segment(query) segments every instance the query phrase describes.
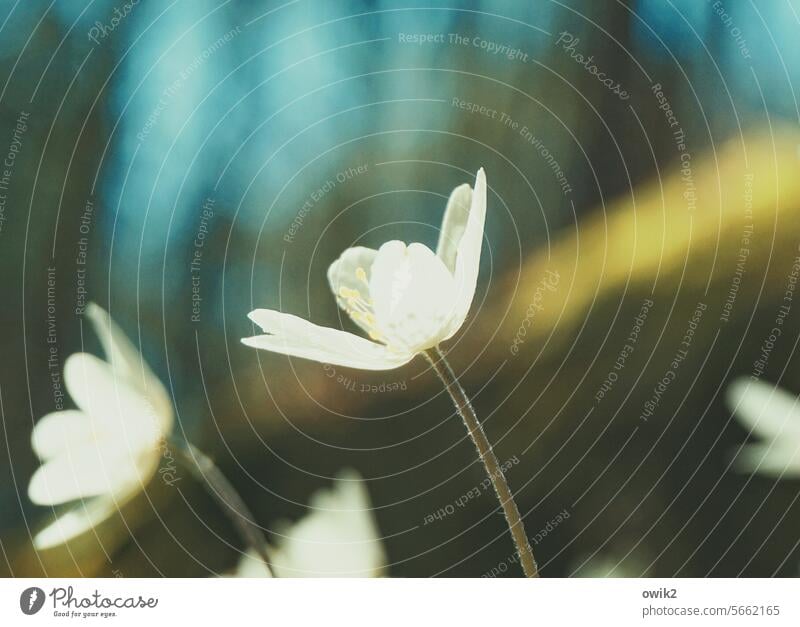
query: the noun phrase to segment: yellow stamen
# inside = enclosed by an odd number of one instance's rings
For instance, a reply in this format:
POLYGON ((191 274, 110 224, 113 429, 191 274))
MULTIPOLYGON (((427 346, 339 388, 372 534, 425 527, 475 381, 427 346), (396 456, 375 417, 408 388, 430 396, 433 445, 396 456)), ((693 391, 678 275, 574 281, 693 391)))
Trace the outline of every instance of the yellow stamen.
MULTIPOLYGON (((345 302, 343 304, 346 311, 351 318, 362 326, 368 333, 370 338, 374 340, 383 341, 383 337, 379 332, 375 330, 376 321, 375 316, 372 310, 373 303, 372 299, 363 296, 359 290, 345 286, 340 286, 338 292, 339 297, 345 302)), ((364 268, 360 267, 355 270, 355 276, 358 281, 368 286, 368 282, 367 275, 364 268)))

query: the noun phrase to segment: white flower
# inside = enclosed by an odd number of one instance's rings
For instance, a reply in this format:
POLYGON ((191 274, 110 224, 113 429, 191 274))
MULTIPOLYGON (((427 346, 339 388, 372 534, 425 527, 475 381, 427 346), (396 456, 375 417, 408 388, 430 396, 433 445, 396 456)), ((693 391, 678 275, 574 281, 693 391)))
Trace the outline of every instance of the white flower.
POLYGON ((102 343, 108 362, 86 353, 72 354, 65 363, 64 378, 67 390, 79 409, 54 412, 45 416, 35 425, 32 435, 32 447, 43 463, 30 480, 28 495, 35 504, 52 506, 77 500, 81 501, 36 535, 33 545, 41 549, 64 543, 100 523, 136 494, 157 470, 163 437, 172 429, 173 413, 169 395, 144 362, 142 357, 104 310, 91 303, 86 311, 102 343))
POLYGON ((761 440, 759 443, 744 445, 735 458, 734 462, 737 469, 743 472, 753 472, 780 478, 793 477, 800 477, 800 400, 795 396, 774 385, 747 379, 739 379, 727 388, 727 401, 741 423, 761 440))
POLYGON ((471 306, 477 283, 486 209, 486 178, 481 168, 477 173, 474 192, 467 183, 457 187, 448 200, 436 253, 421 243, 386 242, 377 250, 364 247, 348 248, 328 269, 328 278, 339 305, 372 340, 340 330, 318 326, 295 316, 265 309, 254 310, 248 316, 267 334, 243 339, 246 345, 279 353, 335 365, 374 370, 392 369, 407 363, 418 353, 452 337, 462 325, 471 306))
POLYGON ((601 554, 590 557, 583 556, 574 562, 570 577, 589 578, 639 578, 645 576, 648 567, 634 557, 618 558, 618 556, 601 554))
MULTIPOLYGON (((386 565, 386 556, 382 546, 366 488, 362 479, 355 471, 350 470, 341 473, 336 479, 332 489, 319 491, 312 496, 309 506, 313 511, 286 530, 277 545, 269 550, 273 570, 278 577, 378 577, 382 575, 386 565)), ((251 550, 242 557, 234 574, 238 577, 263 577, 269 575, 260 559, 251 550)))

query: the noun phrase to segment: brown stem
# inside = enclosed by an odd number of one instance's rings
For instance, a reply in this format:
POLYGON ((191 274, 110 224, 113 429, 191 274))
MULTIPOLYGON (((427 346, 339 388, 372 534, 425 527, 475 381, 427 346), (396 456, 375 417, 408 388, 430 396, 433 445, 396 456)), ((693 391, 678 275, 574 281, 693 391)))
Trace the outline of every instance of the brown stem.
POLYGON ((526 535, 522 519, 497 458, 465 392, 438 346, 423 352, 450 395, 477 449, 480 458, 492 483, 501 505, 520 559, 525 575, 532 578, 539 577, 537 566, 532 549, 526 535))
POLYGON ((190 472, 203 483, 209 493, 217 502, 233 523, 245 544, 257 554, 264 563, 269 573, 274 577, 266 547, 267 543, 261 529, 255 522, 255 518, 238 493, 225 476, 209 457, 189 442, 172 442, 174 448, 180 455, 190 472))

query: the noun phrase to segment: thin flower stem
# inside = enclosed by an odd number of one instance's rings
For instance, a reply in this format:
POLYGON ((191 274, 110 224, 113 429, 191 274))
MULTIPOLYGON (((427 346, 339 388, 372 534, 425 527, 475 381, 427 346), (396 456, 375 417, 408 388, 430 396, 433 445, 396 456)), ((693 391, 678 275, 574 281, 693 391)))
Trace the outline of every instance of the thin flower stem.
POLYGON ((209 457, 188 441, 180 442, 172 441, 174 448, 179 454, 190 472, 203 483, 207 491, 221 507, 224 513, 230 518, 242 539, 249 548, 256 552, 266 567, 270 575, 274 576, 266 548, 267 543, 261 529, 255 522, 255 518, 238 493, 225 476, 209 457))
POLYGON ((532 549, 528 540, 520 513, 492 447, 465 392, 441 350, 437 346, 423 353, 444 385, 465 425, 478 451, 479 456, 493 485, 503 510, 526 577, 539 577, 537 566, 532 549))

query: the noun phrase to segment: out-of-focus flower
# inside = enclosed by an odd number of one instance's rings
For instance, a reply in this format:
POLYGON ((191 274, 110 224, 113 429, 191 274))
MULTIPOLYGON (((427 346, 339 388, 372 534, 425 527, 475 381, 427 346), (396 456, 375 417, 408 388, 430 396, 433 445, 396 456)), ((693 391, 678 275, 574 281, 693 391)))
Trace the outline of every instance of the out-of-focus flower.
POLYGON ((372 340, 340 330, 318 326, 295 316, 272 310, 256 309, 248 315, 266 334, 242 339, 244 345, 330 364, 373 370, 386 370, 402 366, 420 352, 433 347, 453 336, 463 324, 472 302, 477 283, 486 209, 486 179, 482 168, 477 173, 474 192, 467 183, 457 187, 448 200, 436 253, 421 243, 406 244, 400 241, 389 241, 376 250, 364 247, 348 248, 328 269, 328 278, 339 305, 372 340))
MULTIPOLYGON (((269 550, 273 570, 278 577, 379 577, 383 575, 386 565, 386 557, 379 535, 366 487, 360 476, 353 470, 340 473, 332 489, 319 491, 312 496, 309 505, 312 511, 294 525, 288 525, 277 544, 269 550)), ((238 577, 260 577, 269 576, 262 562, 252 552, 248 552, 241 558, 234 575, 238 577)))
POLYGON ((35 504, 51 506, 74 501, 80 501, 35 536, 33 545, 41 549, 64 543, 96 526, 139 492, 157 470, 163 439, 173 425, 173 412, 169 395, 138 352, 104 310, 91 303, 86 312, 100 339, 107 357, 107 362, 87 353, 76 353, 67 359, 64 370, 65 386, 79 409, 54 412, 45 416, 35 425, 32 435, 32 447, 44 464, 34 473, 28 488, 29 497, 35 504))
POLYGON ((581 578, 640 578, 646 576, 647 566, 635 557, 620 558, 613 555, 607 554, 590 557, 583 556, 574 562, 570 576, 581 578))
POLYGON ((780 478, 793 478, 800 477, 800 400, 795 396, 774 385, 747 379, 740 379, 731 384, 727 390, 727 401, 741 423, 762 441, 757 443, 744 445, 735 457, 734 464, 738 471, 757 473, 780 478))

